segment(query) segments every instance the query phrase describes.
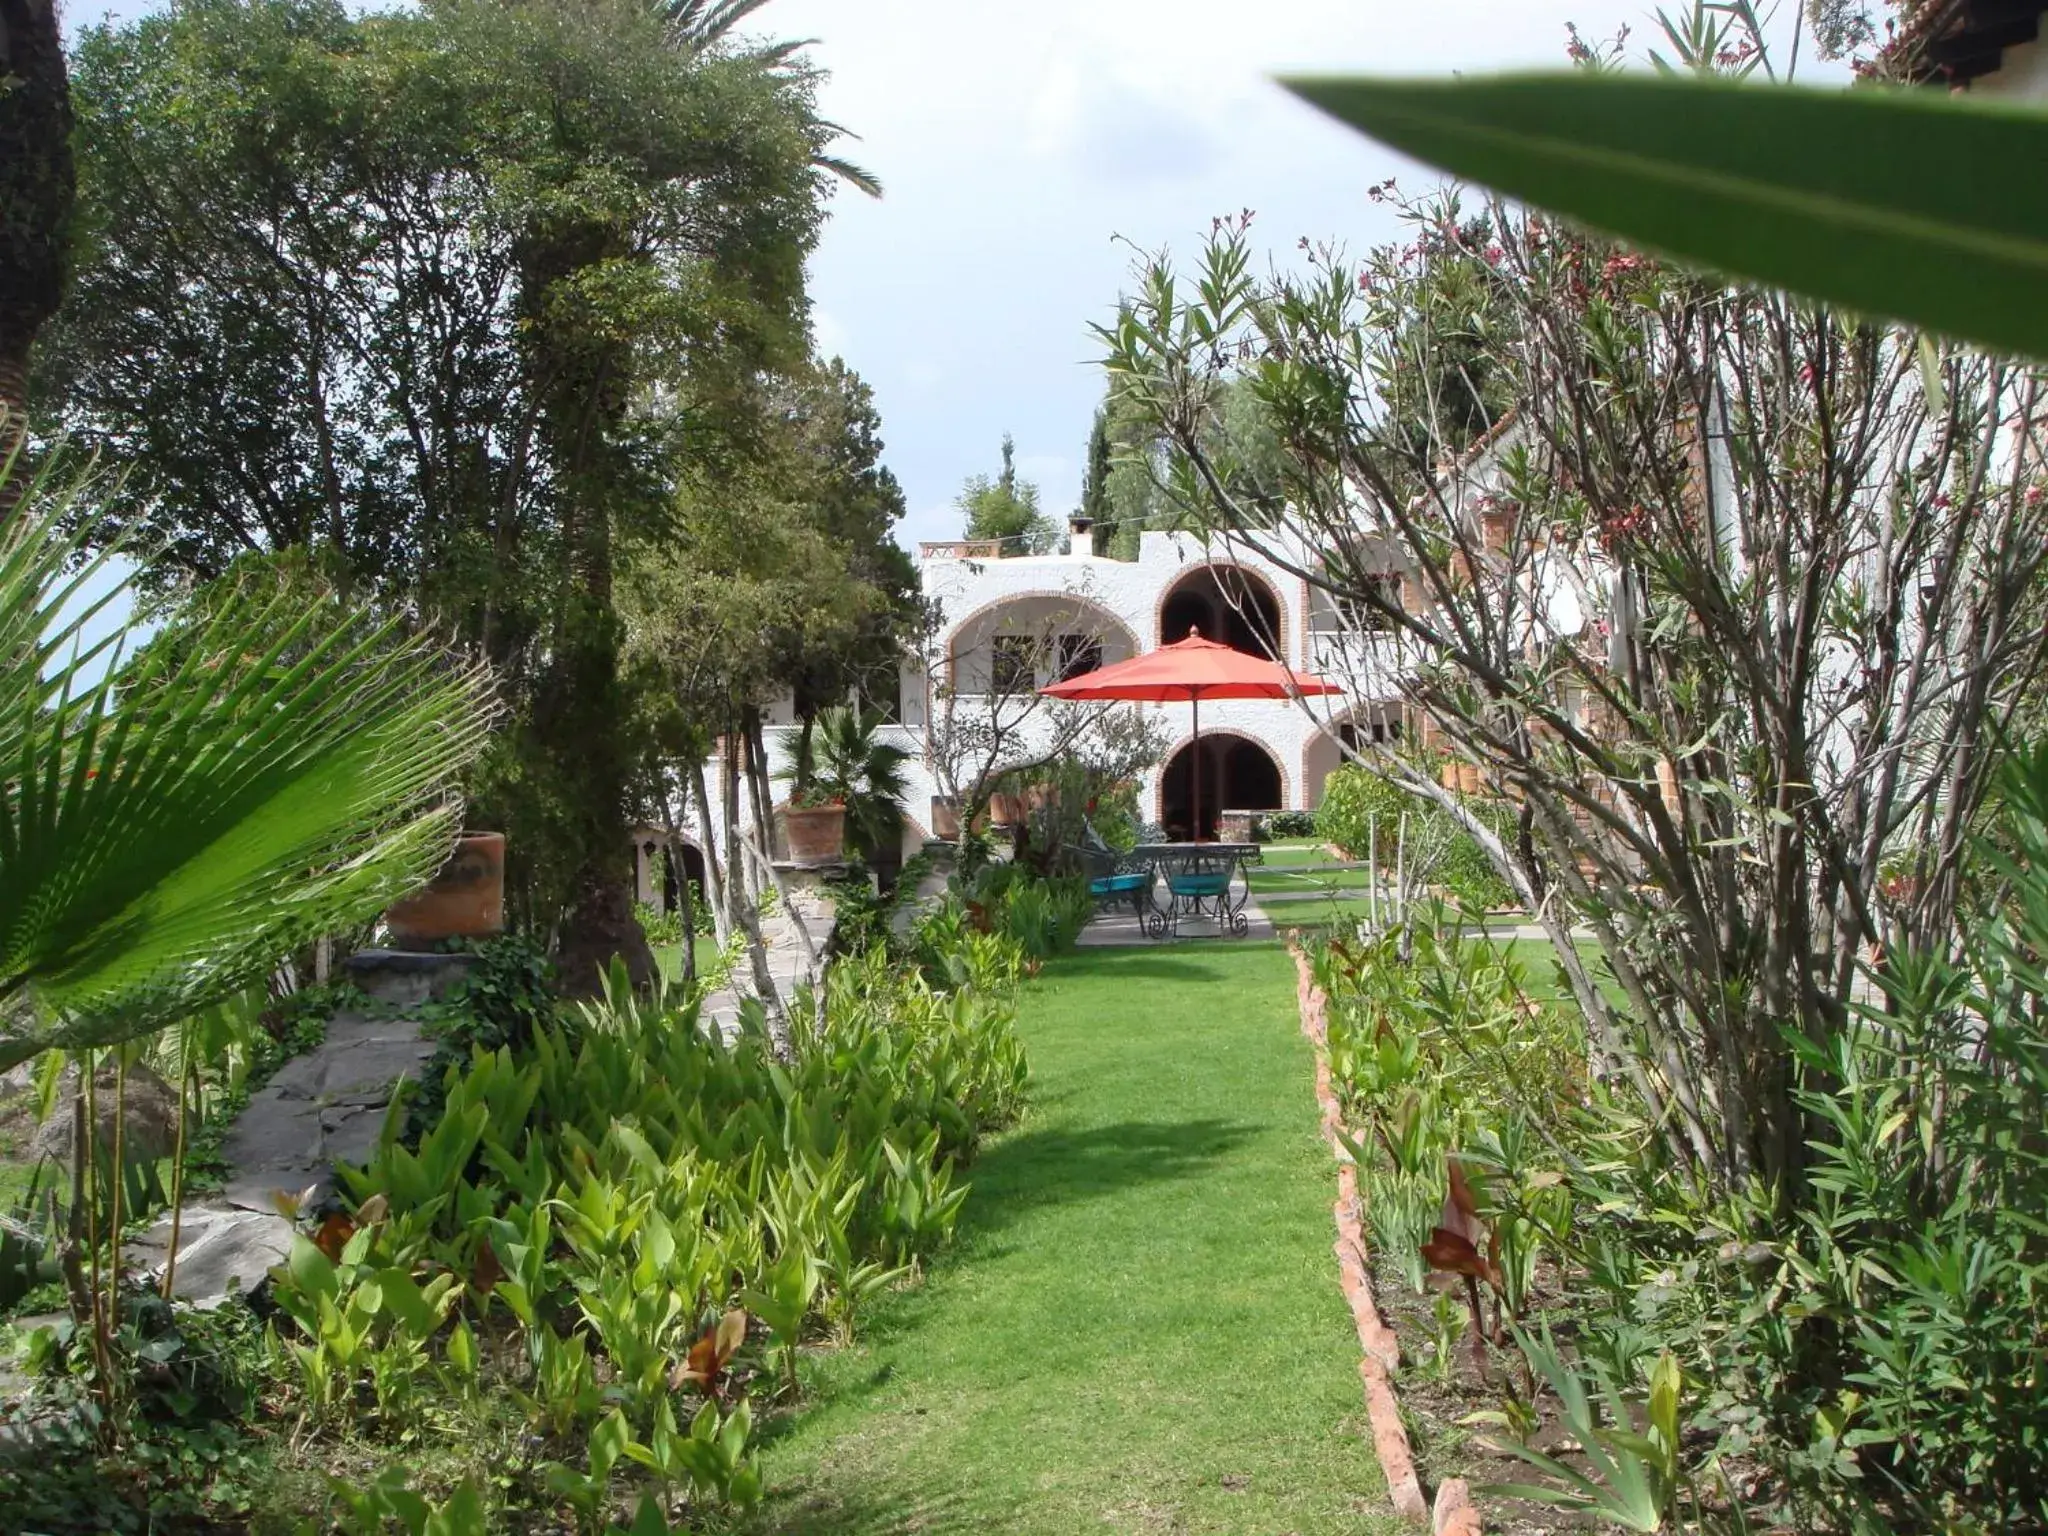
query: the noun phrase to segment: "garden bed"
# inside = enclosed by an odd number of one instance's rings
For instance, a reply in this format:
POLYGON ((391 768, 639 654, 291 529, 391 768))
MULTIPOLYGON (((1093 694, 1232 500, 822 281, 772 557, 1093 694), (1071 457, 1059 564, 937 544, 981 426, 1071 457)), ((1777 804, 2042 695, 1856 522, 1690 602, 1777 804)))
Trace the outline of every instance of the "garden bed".
MULTIPOLYGON (((1396 1513, 1430 1521, 1435 1535, 1479 1532, 1483 1523, 1470 1489, 1528 1482, 1526 1463, 1491 1443, 1468 1423, 1472 1415, 1500 1410, 1507 1372, 1520 1356, 1488 1347, 1485 1379, 1472 1355, 1469 1323, 1452 1330, 1446 1323, 1463 1319, 1466 1308, 1454 1288, 1433 1282, 1426 1295, 1413 1287, 1399 1266, 1367 1244, 1356 1166, 1339 1136, 1343 1116, 1332 1085, 1326 1027, 1328 999, 1315 982, 1306 954, 1296 947, 1302 1027, 1317 1049, 1317 1092, 1326 1134, 1337 1160, 1339 1192, 1335 1207, 1340 1274, 1356 1318, 1362 1351, 1361 1372, 1375 1441, 1396 1513)), ((1534 1501, 1495 1497, 1485 1500, 1484 1529, 1516 1536, 1597 1529, 1596 1519, 1534 1501)), ((1567 1455, 1578 1449, 1555 1415, 1539 1419, 1525 1443, 1547 1454, 1567 1455)), ((1539 1264, 1531 1301, 1539 1302, 1559 1289, 1554 1266, 1539 1264)), ((1523 1386, 1516 1393, 1525 1403, 1535 1396, 1523 1386)))

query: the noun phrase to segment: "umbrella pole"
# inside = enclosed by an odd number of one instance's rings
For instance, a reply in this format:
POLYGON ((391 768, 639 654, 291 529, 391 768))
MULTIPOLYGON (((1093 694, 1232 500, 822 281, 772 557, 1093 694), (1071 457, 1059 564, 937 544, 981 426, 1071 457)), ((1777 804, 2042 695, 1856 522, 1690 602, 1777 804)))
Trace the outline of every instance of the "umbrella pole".
POLYGON ((1199 702, 1199 693, 1191 690, 1190 697, 1193 712, 1192 763, 1192 795, 1191 840, 1197 843, 1201 841, 1202 822, 1201 809, 1202 767, 1200 741, 1199 702))

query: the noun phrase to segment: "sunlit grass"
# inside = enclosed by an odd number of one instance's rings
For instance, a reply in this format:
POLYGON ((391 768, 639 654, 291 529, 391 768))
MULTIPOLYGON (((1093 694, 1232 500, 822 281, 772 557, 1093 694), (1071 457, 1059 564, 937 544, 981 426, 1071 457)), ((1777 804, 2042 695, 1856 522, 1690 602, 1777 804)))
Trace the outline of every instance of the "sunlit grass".
POLYGON ((1363 1422, 1356 1339, 1334 1280, 1330 1155, 1317 1137, 1311 1054, 1297 1027, 1292 963, 1278 945, 1188 944, 1158 949, 1088 951, 1054 962, 1023 997, 1021 1025, 1036 1077, 1031 1118, 991 1146, 974 1168, 963 1236, 922 1289, 899 1297, 861 1345, 815 1363, 817 1402, 764 1450, 771 1498, 757 1529, 776 1532, 1071 1533, 1093 1531, 1358 1533, 1395 1530, 1363 1422))

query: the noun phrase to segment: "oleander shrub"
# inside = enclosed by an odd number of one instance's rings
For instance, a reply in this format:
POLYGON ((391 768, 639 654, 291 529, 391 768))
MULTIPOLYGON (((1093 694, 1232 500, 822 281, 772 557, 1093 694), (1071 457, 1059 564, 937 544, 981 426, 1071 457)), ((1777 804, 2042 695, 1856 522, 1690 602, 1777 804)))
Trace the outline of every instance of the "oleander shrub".
POLYGON ((2048 744, 2015 754, 1990 823, 1973 846, 1964 884, 1976 917, 1956 954, 1890 953, 1870 972, 1870 1001, 1819 1039, 1788 1030, 1811 1161, 1799 1188, 1717 1190, 1672 1156, 1635 1083, 1657 1065, 1641 1040, 1610 1040, 1594 1055, 1571 1010, 1534 1001, 1511 959, 1439 922, 1318 949, 1314 970, 1330 998, 1328 1048, 1375 1244, 1409 1283, 1470 1287, 1474 1339, 1522 1360, 1500 1378, 1538 1387, 1536 1402, 1510 1400, 1490 1421, 1527 1430, 1532 1412, 1557 1414, 1574 1442, 1599 1441, 1611 1478, 1513 1439, 1557 1499, 1645 1529, 2036 1532, 2048 1521, 2048 1153, 2048 744), (1529 1300, 1539 1262, 1556 1276, 1536 1311, 1529 1300), (1648 1419, 1673 1424, 1667 1443, 1624 1426, 1648 1419))

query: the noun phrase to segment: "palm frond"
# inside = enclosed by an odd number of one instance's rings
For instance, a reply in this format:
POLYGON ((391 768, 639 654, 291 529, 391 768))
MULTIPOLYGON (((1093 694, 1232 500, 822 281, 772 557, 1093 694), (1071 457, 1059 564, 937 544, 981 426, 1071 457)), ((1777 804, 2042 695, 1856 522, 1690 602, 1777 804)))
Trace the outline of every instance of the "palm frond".
POLYGON ((0 1068, 50 1045, 106 1044, 151 1033, 260 978, 283 955, 318 936, 363 921, 434 874, 461 823, 460 774, 482 748, 493 718, 491 680, 484 667, 459 663, 433 643, 290 581, 248 579, 161 634, 124 666, 119 645, 81 646, 80 596, 100 584, 99 610, 123 595, 124 573, 101 562, 68 579, 82 540, 64 532, 93 490, 44 480, 33 484, 0 542, 0 650, 10 661, 0 692, 0 1001, 31 995, 33 1012, 11 1009, 0 1040, 0 1068))
POLYGON ((705 48, 725 40, 750 15, 764 6, 769 0, 662 0, 657 9, 673 38, 696 48, 705 48))
POLYGON ((829 155, 817 155, 811 163, 817 168, 837 177, 870 197, 880 199, 884 194, 883 184, 877 175, 843 158, 829 155))

